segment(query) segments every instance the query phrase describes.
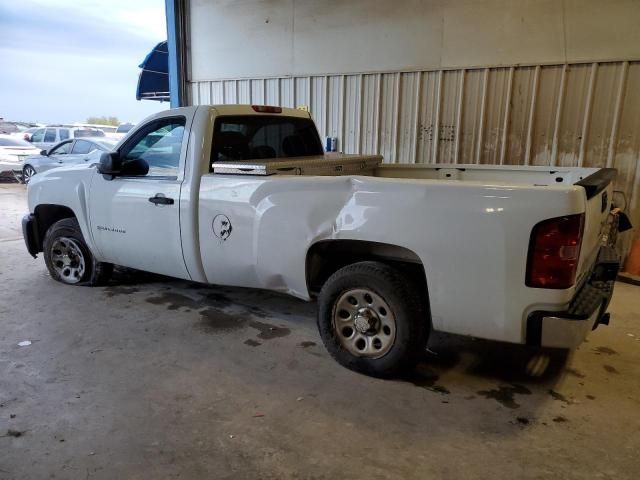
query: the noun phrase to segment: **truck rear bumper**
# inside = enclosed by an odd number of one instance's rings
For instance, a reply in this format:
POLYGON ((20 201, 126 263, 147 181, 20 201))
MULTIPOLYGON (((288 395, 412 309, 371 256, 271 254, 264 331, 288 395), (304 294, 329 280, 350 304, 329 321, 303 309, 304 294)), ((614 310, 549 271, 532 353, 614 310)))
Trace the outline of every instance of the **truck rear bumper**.
POLYGON ((609 324, 609 316, 606 312, 613 292, 614 284, 619 268, 619 258, 613 249, 609 247, 602 247, 599 253, 598 258, 587 280, 577 292, 572 300, 568 309, 563 311, 534 311, 528 315, 526 330, 526 344, 531 345, 558 348, 575 348, 584 340, 590 331, 594 329, 600 324, 609 324))

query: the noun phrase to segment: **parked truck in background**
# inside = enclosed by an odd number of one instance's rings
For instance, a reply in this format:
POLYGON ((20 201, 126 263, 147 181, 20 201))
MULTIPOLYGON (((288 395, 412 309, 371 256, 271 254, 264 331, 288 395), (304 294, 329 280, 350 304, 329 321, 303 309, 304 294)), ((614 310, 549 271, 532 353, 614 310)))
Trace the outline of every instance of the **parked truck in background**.
POLYGON ((415 364, 433 330, 521 344, 567 348, 576 347, 590 330, 609 320, 606 313, 618 267, 618 256, 602 242, 608 233, 614 170, 589 168, 456 165, 384 165, 376 155, 324 155, 321 141, 308 112, 276 107, 229 105, 178 108, 154 115, 138 125, 98 164, 63 167, 36 176, 28 186, 29 212, 22 222, 27 249, 34 257, 41 251, 52 278, 71 285, 100 285, 107 280, 114 264, 203 283, 269 289, 318 302, 318 327, 325 347, 340 364, 357 371, 383 377, 398 374, 415 364))

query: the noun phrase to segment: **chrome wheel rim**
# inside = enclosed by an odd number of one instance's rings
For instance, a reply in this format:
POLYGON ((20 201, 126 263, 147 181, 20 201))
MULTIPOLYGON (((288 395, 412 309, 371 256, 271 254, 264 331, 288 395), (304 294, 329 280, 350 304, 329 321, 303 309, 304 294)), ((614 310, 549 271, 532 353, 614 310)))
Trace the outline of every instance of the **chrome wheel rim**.
POLYGON ((354 356, 369 358, 379 358, 387 354, 394 344, 396 333, 396 320, 392 310, 382 297, 369 289, 359 288, 346 291, 341 294, 334 306, 333 313, 333 326, 334 332, 341 346, 354 356))
POLYGON ((52 266, 63 282, 73 284, 80 282, 85 272, 85 261, 84 256, 80 247, 76 240, 66 237, 59 237, 53 243, 50 250, 52 266))
POLYGON ((35 174, 35 170, 31 166, 27 166, 23 171, 23 182, 28 183, 35 174))

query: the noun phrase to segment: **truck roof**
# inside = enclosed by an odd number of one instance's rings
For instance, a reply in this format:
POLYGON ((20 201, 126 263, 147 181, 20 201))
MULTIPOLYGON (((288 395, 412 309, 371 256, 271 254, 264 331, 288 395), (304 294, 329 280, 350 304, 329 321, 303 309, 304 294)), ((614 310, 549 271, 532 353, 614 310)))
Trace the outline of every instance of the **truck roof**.
POLYGON ((308 111, 299 109, 284 107, 273 107, 261 105, 228 104, 226 105, 204 105, 181 107, 173 108, 155 113, 147 117, 141 124, 149 121, 153 119, 162 118, 175 115, 191 115, 195 110, 200 109, 207 108, 214 111, 216 115, 281 115, 308 119, 311 118, 308 111), (261 112, 257 111, 253 108, 276 108, 281 110, 281 113, 261 112))
POLYGON ((211 108, 215 109, 218 115, 279 115, 303 118, 309 118, 310 116, 308 111, 296 108, 280 107, 268 107, 270 108, 276 108, 281 110, 281 113, 267 112, 259 112, 254 109, 259 108, 267 107, 263 105, 227 104, 225 105, 207 105, 211 108))

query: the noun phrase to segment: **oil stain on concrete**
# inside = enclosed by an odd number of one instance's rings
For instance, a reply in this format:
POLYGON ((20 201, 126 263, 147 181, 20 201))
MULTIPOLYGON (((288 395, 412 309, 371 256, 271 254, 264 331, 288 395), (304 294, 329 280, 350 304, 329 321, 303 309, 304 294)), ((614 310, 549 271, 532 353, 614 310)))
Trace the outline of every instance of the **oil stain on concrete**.
POLYGON ((445 394, 450 394, 449 389, 442 385, 436 384, 440 376, 420 365, 419 365, 414 373, 406 377, 405 380, 417 386, 431 391, 436 393, 445 394))
POLYGON ((606 365, 607 364, 603 365, 603 367, 606 372, 614 374, 619 374, 620 372, 614 367, 610 365, 606 365))
POLYGON ((595 354, 600 355, 604 354, 605 355, 616 355, 619 353, 614 350, 608 347, 604 346, 601 346, 594 349, 595 354))
POLYGON ((585 376, 583 373, 576 369, 571 368, 567 368, 566 371, 569 374, 578 378, 585 378, 585 376))
POLYGON ((548 391, 549 395, 555 400, 560 401, 566 404, 568 404, 573 403, 562 394, 551 389, 549 390, 548 391))
POLYGON ((533 392, 527 388, 521 385, 516 384, 512 384, 508 386, 500 386, 496 389, 478 391, 477 394, 489 399, 493 399, 495 400, 504 406, 513 409, 521 407, 515 400, 515 395, 529 395, 533 392))
POLYGON ((266 340, 288 336, 291 332, 289 328, 277 326, 262 322, 256 321, 249 321, 248 326, 259 331, 257 337, 266 340))
POLYGON ((147 302, 156 305, 166 305, 168 310, 177 310, 181 308, 194 309, 199 309, 205 306, 204 302, 193 299, 185 295, 169 291, 166 291, 156 296, 150 297, 146 299, 147 302))
POLYGON ((242 317, 229 314, 213 307, 209 307, 200 312, 200 321, 197 325, 198 328, 207 333, 212 333, 227 332, 243 328, 245 323, 242 317))
POLYGON ((105 292, 107 297, 110 298, 120 295, 130 295, 136 293, 140 291, 138 287, 116 286, 105 287, 105 292))
MULTIPOLYGON (((292 332, 288 328, 246 318, 246 314, 233 314, 222 311, 222 309, 231 305, 231 300, 222 293, 209 292, 197 300, 186 295, 170 291, 166 291, 157 295, 147 298, 147 302, 156 305, 165 305, 168 310, 186 309, 183 311, 198 310, 200 314, 199 328, 209 333, 234 330, 247 327, 253 328, 258 331, 257 337, 264 340, 288 336, 292 332)), ((268 314, 258 307, 246 306, 253 317, 266 318, 268 314)))

